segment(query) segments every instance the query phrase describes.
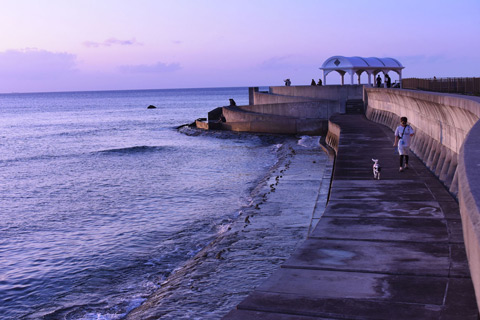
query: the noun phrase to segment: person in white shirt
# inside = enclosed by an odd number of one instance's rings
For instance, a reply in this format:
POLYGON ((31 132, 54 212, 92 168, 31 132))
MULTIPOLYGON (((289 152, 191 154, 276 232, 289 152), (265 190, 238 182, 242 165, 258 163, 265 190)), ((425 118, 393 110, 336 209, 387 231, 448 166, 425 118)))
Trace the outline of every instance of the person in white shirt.
POLYGON ((400 120, 402 124, 396 128, 395 132, 395 136, 394 147, 398 146, 398 150, 400 157, 400 167, 399 172, 403 172, 404 169, 408 169, 409 152, 411 139, 415 135, 413 128, 407 124, 407 118, 402 116, 400 120), (404 164, 405 161, 405 166, 404 164))

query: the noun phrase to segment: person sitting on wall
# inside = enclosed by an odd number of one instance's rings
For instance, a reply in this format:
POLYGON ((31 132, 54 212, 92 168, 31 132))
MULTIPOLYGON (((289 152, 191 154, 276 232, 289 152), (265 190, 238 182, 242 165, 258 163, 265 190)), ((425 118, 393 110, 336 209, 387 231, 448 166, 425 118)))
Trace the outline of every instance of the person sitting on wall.
POLYGON ((322 81, 323 80, 319 79, 317 84, 318 86, 322 86, 322 81))
POLYGON ((290 79, 285 79, 284 82, 285 82, 285 86, 290 86, 291 84, 291 83, 290 79))
POLYGON ((378 75, 376 79, 376 83, 378 88, 382 87, 381 86, 382 81, 380 75, 378 75))
POLYGON ((236 106, 236 103, 234 99, 229 99, 230 105, 231 106, 236 106))
POLYGON ((311 84, 313 87, 314 85, 315 87, 316 83, 314 79, 312 79, 311 84))

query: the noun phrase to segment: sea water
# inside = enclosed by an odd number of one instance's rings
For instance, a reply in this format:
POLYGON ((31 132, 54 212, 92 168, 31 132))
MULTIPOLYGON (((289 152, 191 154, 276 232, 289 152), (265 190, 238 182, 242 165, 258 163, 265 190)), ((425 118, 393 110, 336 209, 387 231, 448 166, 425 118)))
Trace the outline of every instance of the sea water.
POLYGON ((228 99, 233 98, 239 105, 248 103, 248 88, 193 89, 44 93, 0 94, 0 314, 2 319, 120 319, 158 289, 162 281, 211 242, 238 217, 239 210, 249 202, 250 192, 277 160, 278 140, 260 136, 213 133, 205 134, 186 134, 176 127, 191 122, 216 107, 228 104, 228 99), (150 105, 155 105, 157 109, 146 109, 150 105))

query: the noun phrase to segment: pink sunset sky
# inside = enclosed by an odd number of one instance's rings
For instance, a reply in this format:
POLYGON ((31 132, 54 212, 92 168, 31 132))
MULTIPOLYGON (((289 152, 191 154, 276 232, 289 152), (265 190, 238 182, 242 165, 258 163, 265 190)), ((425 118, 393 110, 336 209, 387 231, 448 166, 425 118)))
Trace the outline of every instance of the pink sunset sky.
MULTIPOLYGON (((404 65, 403 77, 480 77, 480 0, 405 0, 399 1, 377 0, 238 0, 84 0, 80 1, 50 0, 0 0, 0 93, 22 92, 102 90, 253 86, 283 85, 283 79, 290 78, 293 85, 310 84, 311 79, 323 77, 319 68, 329 56, 394 57, 404 65)), ((338 74, 326 78, 332 83, 340 81, 338 74)))

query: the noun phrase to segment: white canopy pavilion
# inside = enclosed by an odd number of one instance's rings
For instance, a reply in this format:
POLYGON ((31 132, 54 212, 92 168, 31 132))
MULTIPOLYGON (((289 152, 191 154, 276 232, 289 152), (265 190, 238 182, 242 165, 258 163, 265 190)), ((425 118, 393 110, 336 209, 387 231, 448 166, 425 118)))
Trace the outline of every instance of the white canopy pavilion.
MULTIPOLYGON (((334 56, 329 58, 325 61, 320 69, 323 70, 323 83, 326 84, 326 76, 333 71, 337 71, 341 76, 343 86, 344 84, 344 75, 349 72, 351 79, 351 84, 354 85, 354 75, 357 75, 358 79, 358 84, 361 84, 360 78, 362 73, 365 72, 368 74, 368 84, 372 86, 372 81, 371 77, 373 74, 374 80, 378 73, 383 72, 384 76, 388 74, 388 72, 393 71, 399 75, 399 81, 401 87, 402 71, 404 68, 400 62, 392 58, 381 58, 371 57, 367 58, 359 57, 354 57, 334 56)), ((386 84, 384 81, 384 85, 386 88, 386 84)))

